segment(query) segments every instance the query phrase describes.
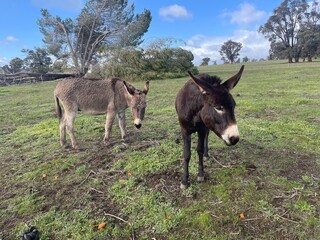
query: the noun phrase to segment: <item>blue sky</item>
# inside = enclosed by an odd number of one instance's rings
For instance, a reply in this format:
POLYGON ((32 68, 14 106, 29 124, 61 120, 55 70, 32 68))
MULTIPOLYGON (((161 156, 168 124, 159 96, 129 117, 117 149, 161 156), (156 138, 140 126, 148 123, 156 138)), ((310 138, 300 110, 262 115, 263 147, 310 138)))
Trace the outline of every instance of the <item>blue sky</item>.
MULTIPOLYGON (((274 9, 280 5, 283 0, 224 0, 222 1, 212 0, 129 0, 130 3, 134 3, 136 8, 136 12, 140 13, 145 9, 149 9, 152 14, 152 21, 148 32, 144 36, 145 44, 149 43, 158 38, 165 38, 169 37, 182 40, 180 46, 193 52, 195 59, 194 64, 198 65, 203 57, 208 57, 219 62, 221 58, 219 51, 223 43, 229 39, 242 43, 243 47, 240 53, 240 57, 248 56, 250 59, 254 58, 258 59, 267 57, 269 49, 269 42, 260 34, 257 31, 260 25, 264 24, 274 9)), ((86 0, 5 0, 1 2, 0 19, 1 24, 0 37, 0 67, 8 63, 12 58, 17 57, 23 58, 26 56, 20 51, 24 48, 30 49, 43 46, 42 37, 37 24, 37 19, 41 17, 40 12, 40 8, 47 8, 52 15, 57 15, 63 18, 69 17, 74 18, 78 15, 86 0)))

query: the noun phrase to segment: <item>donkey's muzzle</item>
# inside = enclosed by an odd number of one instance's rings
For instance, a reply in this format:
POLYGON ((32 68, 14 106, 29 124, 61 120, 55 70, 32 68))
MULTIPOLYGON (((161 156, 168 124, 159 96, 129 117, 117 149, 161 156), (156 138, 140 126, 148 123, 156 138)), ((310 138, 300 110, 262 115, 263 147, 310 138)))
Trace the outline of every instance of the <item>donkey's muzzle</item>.
POLYGON ((228 127, 221 136, 221 137, 224 141, 227 144, 225 145, 231 146, 237 144, 239 140, 239 133, 238 128, 236 124, 233 124, 228 127))
POLYGON ((142 121, 138 118, 137 117, 134 121, 134 124, 137 129, 140 129, 142 125, 142 121))
POLYGON ((239 139, 239 137, 237 136, 233 136, 229 138, 230 145, 236 145, 238 143, 239 139))

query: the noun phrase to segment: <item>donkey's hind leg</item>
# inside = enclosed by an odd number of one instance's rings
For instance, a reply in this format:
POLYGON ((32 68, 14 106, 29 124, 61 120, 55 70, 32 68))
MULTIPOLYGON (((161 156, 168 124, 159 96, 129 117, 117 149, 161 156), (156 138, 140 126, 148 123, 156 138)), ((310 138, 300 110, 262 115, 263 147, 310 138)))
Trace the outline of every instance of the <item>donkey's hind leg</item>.
POLYGON ((76 115, 76 111, 72 111, 74 112, 69 112, 65 114, 65 117, 66 125, 69 135, 71 143, 73 149, 78 150, 79 150, 79 146, 76 140, 74 132, 74 122, 76 115))
POLYGON ((68 147, 67 146, 66 141, 66 123, 64 115, 60 120, 59 122, 60 136, 60 145, 64 148, 68 147))

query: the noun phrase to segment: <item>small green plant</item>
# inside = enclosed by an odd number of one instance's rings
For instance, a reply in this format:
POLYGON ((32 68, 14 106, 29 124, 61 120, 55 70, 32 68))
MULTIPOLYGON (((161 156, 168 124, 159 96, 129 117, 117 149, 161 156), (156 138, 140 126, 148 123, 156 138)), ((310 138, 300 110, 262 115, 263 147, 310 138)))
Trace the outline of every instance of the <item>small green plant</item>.
POLYGON ((299 211, 312 213, 315 212, 316 209, 315 206, 314 206, 306 201, 300 200, 299 201, 295 203, 295 209, 299 210, 299 211))

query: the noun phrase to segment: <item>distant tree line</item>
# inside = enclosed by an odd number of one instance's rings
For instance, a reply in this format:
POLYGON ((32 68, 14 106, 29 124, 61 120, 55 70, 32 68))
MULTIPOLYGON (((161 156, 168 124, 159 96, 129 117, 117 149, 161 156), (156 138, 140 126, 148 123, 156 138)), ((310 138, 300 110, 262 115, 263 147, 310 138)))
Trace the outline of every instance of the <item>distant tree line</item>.
MULTIPOLYGON (((288 63, 297 62, 301 59, 311 62, 313 57, 317 57, 320 53, 320 5, 318 1, 307 2, 306 0, 284 0, 274 11, 265 24, 261 26, 258 31, 264 35, 270 42, 269 56, 269 60, 288 59, 288 63)), ((240 62, 239 53, 242 47, 242 43, 229 40, 223 43, 219 52, 222 57, 221 60, 225 63, 231 63, 240 62)), ((210 60, 211 59, 207 57, 202 59, 201 66, 207 66, 210 60)), ((248 62, 250 59, 246 56, 242 58, 242 62, 248 62)), ((256 59, 251 59, 251 61, 259 61, 256 59)))
POLYGON ((52 61, 46 49, 44 48, 40 48, 36 47, 34 50, 24 49, 21 51, 26 54, 26 57, 23 59, 17 57, 12 59, 9 63, 9 64, 3 66, 2 69, 4 73, 10 74, 18 73, 22 71, 25 71, 35 73, 47 73, 50 69, 50 67, 52 63, 52 61))
POLYGON ((288 63, 298 62, 300 58, 311 62, 313 57, 319 55, 320 51, 320 6, 318 1, 308 2, 305 0, 285 0, 277 7, 264 25, 260 26, 259 30, 270 42, 270 59, 288 59, 288 63))

